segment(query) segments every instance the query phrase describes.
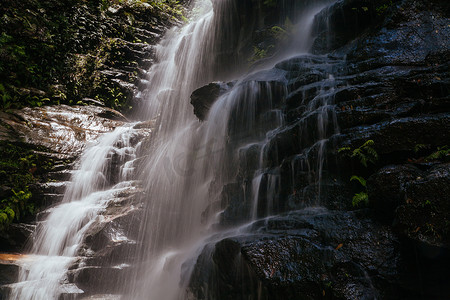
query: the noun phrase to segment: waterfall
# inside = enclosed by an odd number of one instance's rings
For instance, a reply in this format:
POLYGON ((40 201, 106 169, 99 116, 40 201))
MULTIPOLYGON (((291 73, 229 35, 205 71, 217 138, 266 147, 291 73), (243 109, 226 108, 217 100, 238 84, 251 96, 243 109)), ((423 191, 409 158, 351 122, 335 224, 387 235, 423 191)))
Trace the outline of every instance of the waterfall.
MULTIPOLYGON (((186 299, 186 288, 195 260, 209 236, 215 233, 214 226, 221 218, 221 198, 222 187, 232 181, 237 173, 237 160, 239 149, 252 143, 257 144, 263 158, 265 146, 269 141, 272 131, 284 124, 276 102, 287 97, 287 82, 282 71, 278 74, 267 74, 263 71, 244 76, 219 98, 210 111, 208 120, 200 124, 192 114, 192 108, 188 107, 188 99, 194 88, 204 85, 220 74, 214 74, 215 40, 217 32, 214 20, 223 17, 220 4, 213 9, 202 1, 196 3, 206 12, 181 29, 172 30, 158 48, 158 62, 150 70, 149 86, 146 92, 150 117, 159 117, 159 126, 153 138, 150 152, 141 179, 146 182, 145 217, 140 230, 142 234, 139 241, 142 246, 138 255, 141 267, 137 274, 128 281, 128 297, 134 299, 186 299), (259 117, 263 113, 267 115, 266 119, 259 117)), ((302 30, 298 32, 305 40, 299 44, 300 38, 295 39, 298 53, 305 53, 311 44, 309 36, 314 14, 321 8, 315 8, 301 24, 302 30)), ((254 187, 249 189, 256 199, 254 205, 248 209, 243 221, 257 217, 258 193, 262 175, 256 175, 253 180, 254 187)), ((268 182, 265 194, 275 197, 278 179, 275 174, 264 181, 268 182)), ((269 203, 264 214, 271 214, 273 203, 269 203)), ((265 160, 261 158, 258 170, 263 167, 265 160)), ((291 49, 283 55, 292 55, 291 49)))
POLYGON ((126 177, 121 176, 116 184, 110 186, 107 177, 107 170, 111 163, 112 158, 116 156, 116 161, 122 168, 129 161, 135 158, 135 147, 130 146, 133 135, 133 128, 129 126, 124 126, 102 136, 97 143, 93 144, 86 149, 79 162, 80 166, 71 179, 71 184, 65 194, 64 199, 60 205, 49 209, 47 220, 39 222, 33 238, 34 242, 31 254, 22 263, 19 276, 19 282, 12 287, 10 299, 31 300, 58 299, 59 295, 66 291, 77 291, 76 287, 68 284, 64 285, 66 274, 69 267, 74 260, 86 231, 98 215, 119 192, 125 189, 130 185, 126 177))
MULTIPOLYGON (((146 103, 141 118, 156 121, 145 159, 140 165, 139 180, 143 183, 145 192, 140 196, 145 209, 140 225, 136 259, 137 271, 125 281, 123 291, 125 299, 187 299, 186 291, 196 258, 220 226, 242 224, 278 211, 276 202, 279 186, 279 174, 267 172, 268 145, 281 126, 286 125, 280 109, 280 102, 289 97, 288 81, 283 70, 267 72, 262 70, 293 54, 306 53, 311 43, 309 35, 313 17, 321 7, 308 10, 307 18, 302 18, 292 47, 258 65, 253 73, 240 77, 213 105, 205 122, 199 122, 193 114, 188 99, 194 90, 214 80, 237 76, 245 66, 238 67, 241 58, 222 58, 226 50, 222 40, 236 40, 230 28, 223 28, 228 0, 217 0, 214 5, 208 0, 197 0, 194 5, 194 13, 186 26, 171 29, 156 49, 157 61, 150 69, 146 80, 149 84, 139 97, 146 103), (253 165, 247 186, 242 186, 244 198, 252 199, 237 208, 241 215, 235 224, 226 224, 223 200, 224 186, 232 184, 235 177, 246 170, 239 169, 240 155, 247 155, 256 148, 257 162, 253 165), (230 64, 220 66, 226 70, 218 72, 220 62, 230 64)), ((39 224, 32 253, 36 254, 21 268, 20 281, 12 290, 12 299, 57 299, 64 288, 76 288, 63 285, 68 268, 73 263, 84 234, 98 214, 121 189, 126 189, 131 175, 130 161, 136 157, 136 146, 131 146, 130 139, 134 132, 132 126, 125 126, 103 136, 96 145, 89 147, 81 158, 79 170, 75 174, 62 204, 50 210, 47 220, 39 224), (120 153, 121 177, 115 184, 110 185, 107 179, 111 153, 120 153)), ((324 87, 317 95, 316 106, 309 107, 311 114, 319 112, 318 127, 324 125, 327 103, 325 94, 328 89, 324 87)))

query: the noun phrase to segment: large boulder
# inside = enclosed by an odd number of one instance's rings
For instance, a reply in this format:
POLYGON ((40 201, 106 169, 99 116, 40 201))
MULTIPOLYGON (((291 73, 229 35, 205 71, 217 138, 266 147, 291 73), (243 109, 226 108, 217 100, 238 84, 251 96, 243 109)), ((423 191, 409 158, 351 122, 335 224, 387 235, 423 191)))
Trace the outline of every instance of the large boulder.
POLYGON ((218 98, 228 90, 232 84, 232 83, 214 82, 207 85, 197 89, 191 94, 190 101, 194 109, 194 113, 201 121, 205 120, 212 105, 216 102, 218 98))

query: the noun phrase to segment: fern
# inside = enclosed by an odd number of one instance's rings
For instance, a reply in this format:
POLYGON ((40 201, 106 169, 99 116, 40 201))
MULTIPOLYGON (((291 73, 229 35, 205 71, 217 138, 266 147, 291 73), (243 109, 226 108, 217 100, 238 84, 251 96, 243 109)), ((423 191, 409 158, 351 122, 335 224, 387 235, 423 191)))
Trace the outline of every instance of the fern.
POLYGON ((368 196, 367 192, 360 192, 355 194, 352 199, 352 205, 355 207, 359 206, 361 203, 368 204, 368 196))
POLYGON ((449 155, 450 157, 450 150, 446 144, 445 146, 439 147, 436 149, 438 150, 428 156, 425 160, 427 161, 438 160, 444 160, 448 158, 449 155))
MULTIPOLYGON (((371 140, 368 140, 359 147, 352 150, 349 146, 343 147, 338 149, 338 153, 343 152, 343 154, 352 158, 356 157, 359 161, 364 167, 368 167, 368 163, 375 164, 378 159, 378 154, 374 148, 375 141, 371 140)), ((352 204, 354 207, 359 206, 363 203, 364 204, 368 204, 367 181, 361 176, 354 175, 350 177, 350 181, 356 181, 360 183, 363 188, 364 186, 364 191, 355 194, 352 199, 352 204)))
POLYGON ((375 164, 378 159, 378 154, 374 148, 373 147, 374 143, 375 144, 373 140, 367 140, 364 144, 357 148, 353 150, 349 147, 348 146, 344 147, 338 149, 338 153, 344 152, 345 154, 353 158, 356 157, 364 167, 367 167, 369 162, 370 163, 375 164))
POLYGON ((350 179, 350 181, 357 181, 364 187, 366 187, 366 183, 367 184, 365 179, 364 178, 359 176, 353 175, 350 179))

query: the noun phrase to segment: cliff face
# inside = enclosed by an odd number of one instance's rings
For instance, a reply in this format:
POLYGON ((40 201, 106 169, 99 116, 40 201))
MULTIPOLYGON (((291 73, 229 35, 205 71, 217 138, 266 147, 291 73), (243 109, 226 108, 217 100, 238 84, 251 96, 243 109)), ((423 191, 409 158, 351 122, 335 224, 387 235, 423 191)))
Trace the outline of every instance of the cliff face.
MULTIPOLYGON (((449 53, 449 4, 445 1, 376 1, 342 0, 316 15, 314 30, 317 36, 310 55, 303 55, 286 60, 252 78, 261 86, 271 86, 271 95, 261 94, 257 103, 254 128, 244 129, 237 135, 230 129, 230 141, 239 145, 239 137, 248 136, 276 121, 269 118, 271 110, 281 111, 285 124, 268 134, 262 151, 257 144, 240 149, 235 180, 224 187, 220 204, 223 208, 222 225, 226 226, 247 220, 254 205, 248 191, 253 189, 256 177, 260 182, 257 203, 257 213, 260 218, 270 214, 281 214, 255 223, 242 235, 238 234, 205 247, 197 262, 190 286, 193 299, 247 299, 253 295, 259 299, 410 299, 445 298, 449 293, 448 270, 444 267, 450 260, 448 187, 450 182, 449 147, 449 53), (311 205, 323 208, 302 209, 311 205)), ((193 93, 192 103, 203 119, 213 100, 208 96, 203 103, 198 97, 208 89, 218 90, 220 86, 212 84, 193 93)), ((231 119, 241 120, 240 112, 237 108, 231 119)), ((246 106, 244 98, 239 101, 241 107, 246 106)))

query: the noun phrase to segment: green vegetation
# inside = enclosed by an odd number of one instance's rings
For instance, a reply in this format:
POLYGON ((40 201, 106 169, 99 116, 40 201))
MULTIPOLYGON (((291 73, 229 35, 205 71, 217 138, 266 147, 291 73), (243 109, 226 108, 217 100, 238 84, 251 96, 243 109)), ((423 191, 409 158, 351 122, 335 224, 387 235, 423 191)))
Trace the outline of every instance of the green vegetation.
POLYGON ((408 161, 413 162, 430 162, 435 161, 450 162, 450 149, 448 145, 441 146, 433 149, 431 145, 420 144, 416 144, 414 148, 415 158, 408 159, 408 161))
POLYGON ((362 177, 358 177, 360 176, 353 175, 350 179, 350 181, 355 181, 359 182, 364 189, 364 191, 357 193, 353 196, 352 201, 352 205, 355 207, 359 206, 362 204, 368 205, 368 200, 367 185, 366 180, 362 177))
POLYGON ((377 7, 376 8, 377 15, 383 15, 393 4, 392 0, 386 1, 386 0, 381 2, 383 3, 377 7))
POLYGON ((128 47, 127 43, 150 43, 139 32, 138 28, 149 30, 165 24, 169 26, 175 21, 184 20, 184 7, 176 0, 70 0, 64 1, 42 0, 25 0, 21 1, 5 0, 0 6, 0 110, 51 104, 78 104, 83 98, 102 99, 106 105, 123 110, 130 109, 126 102, 132 92, 125 87, 136 80, 136 75, 131 70, 129 76, 121 79, 125 84, 119 84, 110 78, 102 77, 101 72, 109 68, 114 68, 121 64, 127 68, 136 67, 138 58, 133 57, 132 53, 122 51, 128 47), (118 97, 117 89, 126 96, 118 97))
POLYGON ((0 161, 0 231, 6 229, 8 225, 14 221, 20 221, 34 214, 38 205, 32 198, 32 193, 30 190, 30 186, 38 181, 43 173, 47 172, 52 167, 53 163, 51 159, 43 157, 37 154, 32 150, 20 144, 5 142, 0 142, 0 151, 2 154, 0 161))
MULTIPOLYGON (((368 163, 375 164, 378 159, 378 155, 376 151, 373 147, 375 143, 373 140, 368 140, 359 147, 352 150, 350 147, 343 147, 337 150, 338 152, 352 158, 356 158, 364 167, 368 168, 368 163)), ((355 181, 359 183, 364 190, 355 194, 352 199, 352 204, 355 208, 363 204, 366 205, 368 204, 368 200, 367 185, 366 181, 363 177, 355 175, 351 175, 350 181, 355 181)))
POLYGON ((448 146, 446 144, 445 146, 439 147, 438 147, 436 151, 432 153, 425 158, 425 161, 441 160, 442 161, 450 161, 450 150, 448 146))
POLYGON ((260 32, 260 38, 262 42, 257 44, 253 46, 253 55, 247 60, 252 63, 253 63, 259 60, 270 56, 274 54, 278 47, 288 40, 291 35, 293 34, 294 26, 291 21, 287 16, 283 24, 273 26, 265 29, 260 32))
POLYGON ((352 158, 357 158, 361 164, 365 167, 367 167, 369 162, 370 163, 375 164, 378 159, 378 155, 376 151, 373 147, 374 143, 375 144, 373 140, 369 140, 364 143, 364 144, 357 148, 352 150, 351 149, 350 147, 343 147, 338 150, 339 153, 343 152, 347 155, 352 158))

